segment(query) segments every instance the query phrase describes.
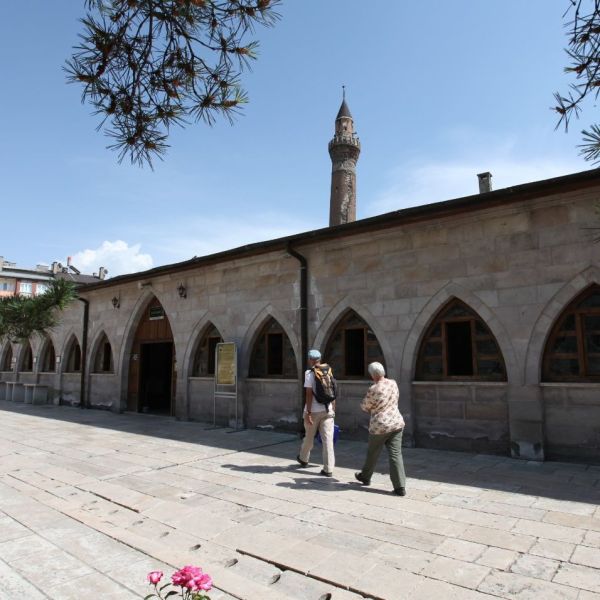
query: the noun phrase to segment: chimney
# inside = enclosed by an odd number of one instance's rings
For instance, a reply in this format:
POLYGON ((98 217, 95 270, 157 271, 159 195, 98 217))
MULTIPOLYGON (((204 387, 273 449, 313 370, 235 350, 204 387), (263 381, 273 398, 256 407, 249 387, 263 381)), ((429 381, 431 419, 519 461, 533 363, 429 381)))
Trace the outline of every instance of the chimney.
POLYGON ((485 172, 477 175, 479 182, 479 194, 490 192, 492 191, 492 182, 491 184, 492 174, 489 172, 485 172))
POLYGON ((67 267, 70 267, 71 265, 72 258, 73 257, 69 256, 67 258, 67 267))
POLYGON ((98 276, 99 279, 104 280, 108 272, 108 271, 105 267, 101 266, 99 269, 98 276))
POLYGON ((0 271, 2 271, 4 264, 4 257, 2 256, 0 256, 0 271))
POLYGON ((51 271, 53 274, 57 274, 59 272, 60 268, 60 263, 56 262, 58 261, 53 261, 51 265, 51 271))

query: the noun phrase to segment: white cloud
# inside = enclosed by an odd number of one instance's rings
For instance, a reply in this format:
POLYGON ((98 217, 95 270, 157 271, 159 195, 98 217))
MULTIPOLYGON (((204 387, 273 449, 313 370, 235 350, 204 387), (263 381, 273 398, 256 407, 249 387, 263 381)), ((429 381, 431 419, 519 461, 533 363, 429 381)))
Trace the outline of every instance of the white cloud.
POLYGON ((100 266, 103 266, 108 269, 108 275, 113 276, 150 269, 153 265, 153 260, 151 256, 140 252, 141 244, 134 244, 129 246, 127 242, 120 240, 113 241, 104 241, 101 246, 95 249, 86 249, 73 255, 72 258, 73 265, 78 268, 81 272, 86 274, 97 273, 100 266))
POLYGON ((395 169, 388 175, 388 182, 383 189, 367 207, 367 215, 379 214, 412 206, 421 205, 479 193, 477 173, 491 171, 493 190, 550 178, 585 170, 590 167, 580 160, 553 157, 541 158, 506 156, 506 147, 495 152, 445 160, 416 162, 410 165, 395 169))

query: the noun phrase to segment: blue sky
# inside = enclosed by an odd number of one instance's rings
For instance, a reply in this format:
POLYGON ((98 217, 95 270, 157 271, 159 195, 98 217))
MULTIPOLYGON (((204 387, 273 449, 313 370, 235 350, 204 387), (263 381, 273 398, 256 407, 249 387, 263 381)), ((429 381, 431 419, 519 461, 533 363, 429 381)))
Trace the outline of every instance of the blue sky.
POLYGON ((563 15, 569 0, 422 0, 418 3, 393 0, 284 0, 276 27, 255 32, 261 44, 259 59, 243 79, 251 101, 233 127, 223 120, 211 129, 201 124, 174 130, 167 158, 152 170, 117 162, 116 154, 105 149, 108 139, 95 131, 97 120, 80 100, 80 89, 66 84, 62 66, 77 38, 84 0, 7 2, 0 22, 2 90, 0 97, 0 194, 3 218, 0 255, 25 267, 73 256, 75 265, 90 273, 105 265, 113 276, 327 225, 331 163, 327 151, 341 97, 341 84, 347 85, 347 98, 363 148, 358 167, 358 218, 478 192, 476 173, 491 170, 495 189, 591 168, 578 155, 579 131, 594 121, 592 106, 568 133, 554 131, 553 92, 566 90, 563 15))

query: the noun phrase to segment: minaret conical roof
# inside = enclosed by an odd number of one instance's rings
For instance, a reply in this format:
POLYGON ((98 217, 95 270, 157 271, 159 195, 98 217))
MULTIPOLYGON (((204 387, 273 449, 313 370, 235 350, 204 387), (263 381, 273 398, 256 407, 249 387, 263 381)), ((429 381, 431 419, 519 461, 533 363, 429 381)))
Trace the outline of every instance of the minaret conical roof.
POLYGON ((352 118, 349 108, 344 98, 341 105, 337 115, 336 120, 342 117, 345 117, 352 118))

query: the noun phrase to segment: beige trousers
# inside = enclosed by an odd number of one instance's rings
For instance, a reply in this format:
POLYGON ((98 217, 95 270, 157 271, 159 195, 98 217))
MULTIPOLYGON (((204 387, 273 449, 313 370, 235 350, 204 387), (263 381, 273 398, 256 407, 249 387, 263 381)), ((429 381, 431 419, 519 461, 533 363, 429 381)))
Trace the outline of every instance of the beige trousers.
POLYGON ((334 423, 334 415, 327 412, 318 412, 312 414, 313 425, 309 424, 305 414, 304 423, 306 433, 299 454, 300 459, 304 462, 309 462, 310 453, 314 444, 314 439, 318 429, 322 440, 323 460, 323 470, 329 473, 333 471, 335 464, 334 447, 333 443, 334 423))

